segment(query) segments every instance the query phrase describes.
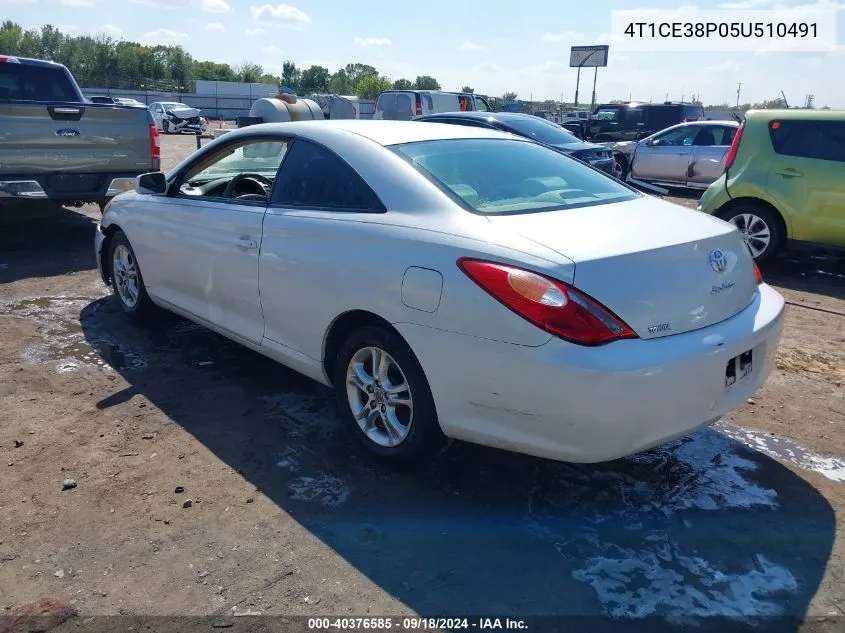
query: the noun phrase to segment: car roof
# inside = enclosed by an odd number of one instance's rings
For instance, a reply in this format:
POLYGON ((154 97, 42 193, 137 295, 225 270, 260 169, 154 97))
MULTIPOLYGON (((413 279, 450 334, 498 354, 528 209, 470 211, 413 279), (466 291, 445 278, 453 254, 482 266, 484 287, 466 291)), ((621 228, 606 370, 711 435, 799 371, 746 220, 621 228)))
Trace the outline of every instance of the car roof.
POLYGON ((745 119, 751 121, 791 120, 797 119, 806 120, 824 120, 845 121, 845 111, 841 110, 778 109, 766 110, 750 110, 745 113, 745 119))
POLYGON ((505 139, 514 140, 513 135, 487 129, 417 121, 394 121, 351 119, 334 119, 330 120, 311 120, 291 122, 256 124, 232 132, 247 135, 260 135, 268 132, 281 134, 292 133, 317 141, 329 142, 340 133, 345 135, 352 134, 368 139, 382 146, 386 146, 432 140, 483 138, 505 139))

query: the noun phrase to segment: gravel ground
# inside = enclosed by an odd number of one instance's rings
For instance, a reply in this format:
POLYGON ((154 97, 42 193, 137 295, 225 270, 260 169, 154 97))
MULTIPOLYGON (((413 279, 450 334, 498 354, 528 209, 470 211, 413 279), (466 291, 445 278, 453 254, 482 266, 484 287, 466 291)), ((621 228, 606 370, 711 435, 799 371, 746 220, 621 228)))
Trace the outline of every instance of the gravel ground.
MULTIPOLYGON (((815 253, 788 254, 762 272, 790 301, 776 371, 757 396, 714 427, 641 455, 607 464, 576 467, 457 443, 425 468, 409 472, 388 471, 356 452, 339 431, 329 392, 306 379, 180 318, 163 316, 153 328, 137 329, 128 325, 96 274, 91 242, 99 211, 91 207, 73 210, 32 203, 0 211, 0 617, 36 600, 60 600, 84 617, 127 615, 352 615, 453 614, 611 616, 739 615, 792 630, 843 630, 845 609, 842 512, 845 507, 845 258, 815 253)), ((166 166, 173 166, 195 147, 193 137, 166 137, 162 139, 166 166)), ((693 207, 697 198, 675 195, 670 200, 693 207)))

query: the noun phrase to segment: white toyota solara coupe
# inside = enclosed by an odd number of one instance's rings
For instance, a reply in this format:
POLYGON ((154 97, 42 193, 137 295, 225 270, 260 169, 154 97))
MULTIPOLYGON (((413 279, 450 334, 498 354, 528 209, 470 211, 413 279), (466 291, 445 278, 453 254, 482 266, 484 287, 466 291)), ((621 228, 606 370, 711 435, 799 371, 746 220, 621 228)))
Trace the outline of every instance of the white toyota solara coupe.
POLYGON ((482 129, 424 122, 335 120, 256 125, 233 131, 202 148, 165 176, 159 172, 138 177, 135 189, 112 200, 96 233, 97 263, 127 316, 142 319, 154 305, 178 313, 333 388, 345 423, 372 453, 405 461, 435 452, 448 437, 559 460, 593 463, 622 457, 687 434, 714 421, 753 394, 770 374, 783 324, 784 299, 763 281, 736 228, 726 222, 640 193, 586 165, 526 139, 482 129))

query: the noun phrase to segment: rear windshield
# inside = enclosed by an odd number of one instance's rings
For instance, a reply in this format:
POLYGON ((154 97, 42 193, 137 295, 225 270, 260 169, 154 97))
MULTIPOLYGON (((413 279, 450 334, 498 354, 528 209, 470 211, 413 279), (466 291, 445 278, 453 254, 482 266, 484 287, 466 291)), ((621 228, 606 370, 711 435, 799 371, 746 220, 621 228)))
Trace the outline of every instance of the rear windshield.
POLYGON ((519 140, 495 139, 447 139, 395 145, 390 149, 409 161, 413 166, 468 210, 483 214, 522 214, 604 204, 635 199, 640 195, 616 180, 558 152, 537 144, 519 140))
POLYGON ((536 116, 514 119, 509 119, 501 123, 511 128, 520 134, 540 142, 552 145, 558 145, 572 143, 580 143, 581 141, 556 124, 549 122, 542 118, 536 116))
POLYGON ((72 83, 62 68, 7 62, 0 64, 0 100, 53 102, 57 101, 68 102, 79 102, 80 99, 72 83))

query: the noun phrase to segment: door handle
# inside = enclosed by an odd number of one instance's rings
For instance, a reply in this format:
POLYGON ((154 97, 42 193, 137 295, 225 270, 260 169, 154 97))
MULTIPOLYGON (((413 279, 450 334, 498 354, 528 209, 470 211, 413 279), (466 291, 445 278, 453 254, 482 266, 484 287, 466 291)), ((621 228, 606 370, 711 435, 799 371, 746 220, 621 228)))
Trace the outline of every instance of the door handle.
POLYGON ((246 238, 235 238, 234 241, 235 245, 241 248, 248 249, 253 249, 257 248, 257 243, 255 240, 246 238))
POLYGON ((783 177, 788 178, 801 177, 803 174, 797 170, 792 168, 786 168, 781 170, 777 170, 775 173, 783 177))

